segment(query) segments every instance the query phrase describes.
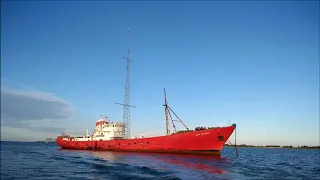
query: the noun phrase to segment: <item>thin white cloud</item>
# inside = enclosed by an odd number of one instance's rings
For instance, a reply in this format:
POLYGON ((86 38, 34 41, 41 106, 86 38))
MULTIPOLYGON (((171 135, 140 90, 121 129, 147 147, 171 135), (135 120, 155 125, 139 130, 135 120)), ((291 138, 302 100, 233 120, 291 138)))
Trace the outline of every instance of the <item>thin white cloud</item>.
POLYGON ((65 128, 60 128, 53 125, 54 124, 60 120, 64 120, 70 118, 75 115, 75 110, 72 104, 64 100, 57 97, 50 93, 46 93, 38 91, 34 89, 26 88, 23 90, 8 88, 1 85, 1 127, 12 127, 16 128, 27 129, 33 132, 47 132, 58 133, 62 132, 65 128), (46 126, 48 122, 52 125, 46 126))
POLYGON ((13 119, 17 121, 36 120, 51 119, 60 119, 69 118, 73 116, 75 112, 73 106, 68 102, 58 98, 50 94, 36 91, 31 91, 15 90, 6 88, 1 86, 1 118, 8 118, 13 119))

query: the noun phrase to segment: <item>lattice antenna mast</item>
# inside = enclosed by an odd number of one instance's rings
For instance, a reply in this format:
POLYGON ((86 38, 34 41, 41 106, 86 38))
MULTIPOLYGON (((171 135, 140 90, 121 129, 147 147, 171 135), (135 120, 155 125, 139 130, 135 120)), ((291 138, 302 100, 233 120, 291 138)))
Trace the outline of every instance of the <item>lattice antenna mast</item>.
POLYGON ((128 42, 127 57, 124 57, 125 60, 126 58, 126 74, 125 89, 124 102, 123 104, 115 102, 118 104, 125 106, 123 108, 123 121, 125 124, 125 133, 124 131, 125 138, 129 139, 130 137, 130 108, 136 106, 131 106, 130 103, 130 62, 132 62, 132 60, 130 58, 130 28, 128 31, 128 42))

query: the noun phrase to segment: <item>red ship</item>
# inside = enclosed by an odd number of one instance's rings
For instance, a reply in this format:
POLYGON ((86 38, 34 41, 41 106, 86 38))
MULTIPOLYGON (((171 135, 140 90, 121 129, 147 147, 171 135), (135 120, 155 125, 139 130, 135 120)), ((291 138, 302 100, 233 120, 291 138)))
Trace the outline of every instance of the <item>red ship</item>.
POLYGON ((220 155, 224 145, 236 128, 236 123, 230 126, 220 127, 198 127, 193 130, 189 130, 178 116, 172 110, 167 103, 165 97, 165 102, 166 126, 167 134, 163 136, 149 137, 139 137, 125 138, 125 124, 118 122, 112 122, 107 119, 107 116, 96 121, 96 126, 92 135, 88 135, 80 137, 75 137, 67 135, 62 135, 57 137, 57 144, 64 149, 91 150, 108 151, 120 151, 143 152, 177 153, 197 154, 216 155, 220 155), (175 126, 174 121, 179 121, 185 126, 186 130, 182 131, 177 131, 175 126), (174 132, 170 133, 168 116, 170 116, 174 130, 174 132), (178 119, 179 120, 172 120, 171 111, 178 119))
POLYGON ((87 132, 85 136, 79 137, 64 135, 58 136, 56 140, 58 145, 65 149, 92 150, 119 151, 150 152, 177 153, 202 154, 215 155, 220 155, 223 147, 225 143, 229 138, 237 126, 234 124, 230 126, 222 127, 212 127, 208 128, 204 127, 198 127, 193 130, 189 130, 181 120, 168 105, 166 99, 166 93, 165 96, 165 100, 166 130, 166 135, 153 137, 132 137, 130 140, 130 128, 128 119, 130 111, 128 108, 130 108, 129 78, 130 70, 130 51, 128 47, 127 58, 127 72, 125 94, 124 112, 124 123, 110 121, 105 117, 102 118, 96 121, 96 126, 92 135, 88 135, 87 132), (174 122, 177 121, 183 124, 186 130, 182 131, 177 131, 174 122), (174 129, 174 133, 170 133, 169 122, 169 115, 174 129), (171 111, 176 116, 178 120, 173 120, 171 115, 171 111))

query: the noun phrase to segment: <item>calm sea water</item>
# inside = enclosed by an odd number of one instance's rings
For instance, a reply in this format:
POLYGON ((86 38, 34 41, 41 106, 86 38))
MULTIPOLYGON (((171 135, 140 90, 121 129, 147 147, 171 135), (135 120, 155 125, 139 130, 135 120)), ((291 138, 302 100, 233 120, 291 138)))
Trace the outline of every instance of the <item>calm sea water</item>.
POLYGON ((62 150, 54 143, 29 143, 1 142, 1 180, 13 179, 16 180, 37 179, 41 180, 46 179, 72 179, 79 180, 83 179, 126 180, 144 179, 161 180, 177 179, 175 180, 226 179, 303 179, 309 180, 314 179, 320 179, 320 150, 273 149, 251 148, 238 148, 239 156, 240 157, 236 158, 234 147, 225 147, 221 157, 186 155, 143 153, 96 152, 92 151, 62 150))

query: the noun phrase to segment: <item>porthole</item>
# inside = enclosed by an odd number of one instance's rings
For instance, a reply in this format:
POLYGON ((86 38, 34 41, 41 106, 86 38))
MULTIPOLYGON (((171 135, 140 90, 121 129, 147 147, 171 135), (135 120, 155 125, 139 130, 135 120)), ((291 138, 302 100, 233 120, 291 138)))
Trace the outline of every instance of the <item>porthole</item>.
POLYGON ((149 144, 149 141, 147 141, 147 144, 149 144))

